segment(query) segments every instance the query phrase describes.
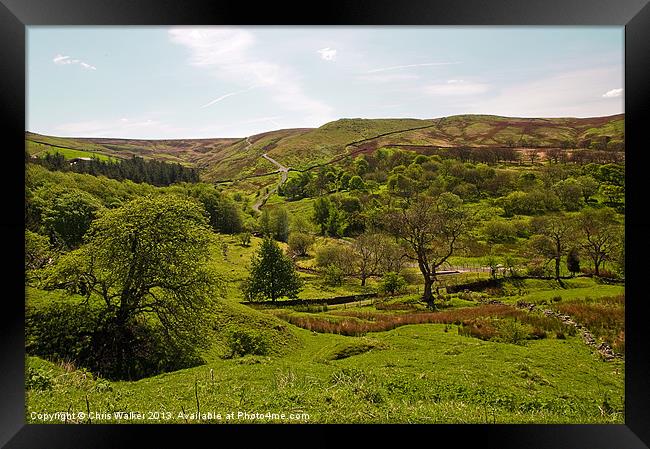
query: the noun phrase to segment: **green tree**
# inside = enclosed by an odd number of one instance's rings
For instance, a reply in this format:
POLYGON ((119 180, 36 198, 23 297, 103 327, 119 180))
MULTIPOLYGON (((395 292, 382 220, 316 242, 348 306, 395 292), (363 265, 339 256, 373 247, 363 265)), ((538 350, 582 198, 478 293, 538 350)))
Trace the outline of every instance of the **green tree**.
POLYGON ((119 353, 118 367, 128 363, 130 342, 125 336, 139 317, 162 326, 164 335, 176 343, 185 344, 196 340, 196 332, 202 330, 206 311, 210 310, 214 298, 219 294, 223 281, 209 268, 211 233, 202 206, 196 202, 179 196, 169 194, 136 199, 119 208, 107 211, 93 223, 88 233, 87 242, 79 248, 64 255, 48 274, 45 285, 49 289, 64 288, 71 292, 80 293, 88 298, 92 295, 101 299, 101 315, 112 323, 119 353))
POLYGON ((576 273, 580 272, 580 262, 579 251, 577 247, 572 247, 567 254, 567 258, 566 263, 568 271, 572 273, 573 276, 576 273))
POLYGON ((306 233, 298 232, 291 232, 289 235, 288 242, 289 248, 291 252, 298 256, 307 256, 309 249, 314 243, 314 237, 306 233))
POLYGON ((579 182, 572 178, 567 178, 567 179, 560 181, 553 185, 553 189, 559 198, 562 205, 567 211, 575 211, 579 210, 581 205, 580 202, 583 196, 583 189, 579 182))
POLYGON ((354 175, 356 176, 352 176, 349 180, 348 187, 351 190, 358 190, 360 191, 365 189, 365 185, 361 177, 357 175, 354 175))
POLYGON ((53 254, 49 244, 49 239, 45 236, 26 230, 25 233, 25 270, 28 271, 43 268, 50 260, 53 254))
POLYGON ((326 232, 328 236, 335 237, 342 237, 346 230, 348 223, 347 219, 347 215, 342 211, 332 204, 329 211, 328 218, 326 224, 326 232))
POLYGON ((331 205, 331 200, 327 197, 320 197, 315 200, 313 206, 313 213, 312 217, 314 222, 320 227, 320 231, 321 235, 325 235, 327 231, 327 226, 330 213, 331 205))
POLYGON ((252 235, 249 231, 245 231, 240 233, 239 233, 237 237, 240 242, 241 245, 246 247, 250 246, 252 235))
POLYGON ((389 214, 388 220, 388 226, 391 232, 403 241, 406 251, 406 257, 416 262, 424 280, 424 287, 423 300, 428 303, 430 307, 434 307, 434 299, 432 291, 433 284, 436 280, 436 272, 461 246, 463 238, 467 236, 471 225, 470 217, 462 206, 462 200, 452 193, 444 193, 437 197, 420 196, 408 206, 389 214))
POLYGON ((296 298, 303 287, 303 281, 298 275, 291 259, 287 256, 273 239, 267 237, 263 241, 260 248, 252 260, 249 277, 244 281, 243 288, 244 295, 250 300, 270 300, 274 302, 279 298, 283 297, 296 298))
POLYGON ((532 224, 537 233, 547 241, 545 243, 541 238, 537 247, 539 254, 555 261, 555 277, 557 281, 561 283, 560 273, 561 259, 568 251, 576 236, 576 230, 573 219, 563 214, 557 214, 534 218, 532 224))
POLYGON ((587 175, 584 175, 577 178, 577 181, 580 186, 582 195, 585 203, 588 204, 591 197, 597 193, 599 185, 597 181, 591 176, 587 175))
POLYGON ((67 248, 75 248, 81 244, 84 236, 90 227, 92 222, 99 214, 103 207, 98 199, 84 191, 76 189, 59 194, 52 199, 43 212, 43 224, 50 236, 51 241, 67 248))
POLYGON ((287 211, 283 206, 273 208, 270 214, 270 228, 273 238, 279 241, 286 242, 288 238, 289 234, 289 215, 287 211))
POLYGON ((601 265, 606 261, 616 257, 622 245, 624 232, 623 226, 619 221, 614 211, 610 209, 605 208, 601 209, 587 209, 581 212, 577 220, 577 224, 579 232, 582 238, 581 247, 584 252, 592 262, 594 267, 594 274, 598 277, 601 265))

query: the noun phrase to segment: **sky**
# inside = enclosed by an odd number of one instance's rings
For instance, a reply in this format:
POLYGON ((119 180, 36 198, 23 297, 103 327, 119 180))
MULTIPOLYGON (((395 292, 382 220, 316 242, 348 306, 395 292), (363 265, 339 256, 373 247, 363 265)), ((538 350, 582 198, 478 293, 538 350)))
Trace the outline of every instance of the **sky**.
POLYGON ((592 117, 624 113, 624 27, 416 27, 412 26, 208 27, 75 27, 29 26, 27 30, 27 130, 52 136, 136 138, 151 139, 243 137, 275 129, 314 127, 342 118, 435 118, 459 114, 487 114, 514 117, 592 117))

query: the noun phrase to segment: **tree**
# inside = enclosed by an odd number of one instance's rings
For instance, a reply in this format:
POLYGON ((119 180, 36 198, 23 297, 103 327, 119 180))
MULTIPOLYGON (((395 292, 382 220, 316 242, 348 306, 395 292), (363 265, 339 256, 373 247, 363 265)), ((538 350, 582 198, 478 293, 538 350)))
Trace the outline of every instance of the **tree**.
POLYGON ((576 273, 580 272, 580 261, 579 252, 577 247, 573 247, 568 251, 566 263, 568 271, 572 273, 573 276, 576 273))
POLYGON ((357 175, 350 177, 348 184, 348 188, 351 190, 363 190, 365 189, 365 185, 361 177, 357 175))
POLYGON ((280 206, 273 209, 270 213, 270 228, 273 238, 279 241, 286 242, 288 238, 289 234, 289 216, 287 211, 285 207, 280 206))
POLYGON ((45 236, 26 230, 25 233, 25 269, 26 271, 39 269, 48 264, 52 256, 52 252, 49 245, 49 239, 45 236))
POLYGON ((316 264, 320 269, 324 269, 329 266, 333 265, 341 269, 345 276, 356 273, 357 260, 357 256, 351 249, 349 245, 336 242, 333 243, 321 246, 316 250, 316 264))
POLYGON ((591 197, 597 193, 599 185, 597 181, 591 176, 587 175, 584 175, 577 178, 577 181, 580 186, 585 204, 588 204, 591 197))
POLYGON ((594 266, 594 275, 599 276, 599 268, 604 262, 617 255, 623 240, 623 227, 619 222, 614 211, 610 209, 586 209, 579 214, 577 221, 578 228, 582 238, 582 242, 581 247, 584 252, 591 260, 594 266))
POLYGON ((327 225, 330 213, 331 206, 331 202, 328 197, 319 197, 314 201, 313 208, 313 221, 320 227, 320 231, 321 235, 325 235, 327 230, 327 225))
POLYGON ((572 178, 568 178, 558 182, 553 185, 553 189, 558 196, 564 208, 568 211, 576 211, 580 209, 580 201, 583 196, 583 189, 579 182, 572 178))
POLYGON ((542 236, 547 241, 545 242, 540 238, 536 247, 539 254, 555 261, 555 277, 557 281, 561 283, 560 273, 561 259, 567 252, 575 237, 575 228, 573 220, 562 214, 561 214, 533 218, 532 227, 536 230, 538 235, 542 236))
POLYGON ((309 249, 314 242, 314 237, 306 233, 300 232, 292 232, 289 234, 288 243, 289 247, 292 253, 298 256, 307 256, 309 249))
POLYGON ((303 282, 296 272, 292 261, 272 238, 268 237, 263 240, 260 248, 252 260, 249 277, 244 281, 243 290, 245 296, 251 300, 270 300, 274 302, 279 298, 283 297, 296 298, 298 293, 302 290, 303 282))
POLYGON ((432 286, 436 279, 436 271, 444 263, 461 247, 461 241, 468 233, 471 222, 467 213, 462 206, 462 200, 452 193, 444 193, 435 198, 421 195, 407 207, 391 213, 388 220, 390 231, 404 242, 406 250, 406 257, 416 262, 424 279, 424 287, 423 300, 433 307, 434 301, 432 290, 432 286))
POLYGON ((348 225, 347 217, 345 213, 332 204, 329 211, 328 218, 326 224, 326 231, 327 235, 334 237, 342 237, 344 234, 348 225))
POLYGON ((51 204, 48 204, 43 212, 43 224, 50 236, 51 241, 62 245, 67 248, 74 248, 81 244, 84 236, 90 227, 92 222, 99 214, 102 207, 101 203, 93 196, 84 191, 74 189, 60 194, 51 200, 51 204))
POLYGON ((115 346, 118 367, 128 366, 131 347, 129 332, 138 319, 161 326, 163 334, 172 342, 189 345, 206 322, 205 314, 223 284, 219 277, 209 269, 211 234, 203 209, 199 203, 176 195, 160 195, 135 199, 120 208, 107 211, 93 223, 88 233, 87 243, 63 256, 48 275, 44 286, 49 289, 64 288, 71 292, 84 295, 87 300, 93 295, 101 300, 101 314, 111 325, 111 341, 115 346))
POLYGON ((401 259, 402 253, 391 240, 389 236, 380 233, 366 232, 355 239, 352 247, 356 256, 358 271, 361 278, 361 285, 365 287, 367 278, 371 276, 377 276, 389 271, 398 271, 401 266, 399 259, 401 259))

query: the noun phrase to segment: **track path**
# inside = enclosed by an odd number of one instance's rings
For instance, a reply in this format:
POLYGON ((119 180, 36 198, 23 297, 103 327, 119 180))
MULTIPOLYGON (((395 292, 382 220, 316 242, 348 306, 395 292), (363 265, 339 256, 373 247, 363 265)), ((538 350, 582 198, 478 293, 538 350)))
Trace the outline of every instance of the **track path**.
MULTIPOLYGON (((288 175, 289 167, 285 167, 265 153, 261 156, 278 167, 278 170, 281 175, 281 179, 280 182, 266 193, 258 198, 258 199, 252 207, 255 211, 259 212, 261 207, 263 206, 271 195, 277 191, 280 186, 286 182, 288 175)), ((249 145, 244 149, 247 150, 253 145, 250 141, 250 137, 246 137, 246 141, 249 145)))

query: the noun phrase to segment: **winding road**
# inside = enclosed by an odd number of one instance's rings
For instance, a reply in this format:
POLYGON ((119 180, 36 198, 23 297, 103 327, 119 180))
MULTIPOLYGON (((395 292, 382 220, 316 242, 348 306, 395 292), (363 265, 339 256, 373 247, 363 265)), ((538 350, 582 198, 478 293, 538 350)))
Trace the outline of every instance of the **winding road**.
MULTIPOLYGON (((265 153, 260 156, 264 158, 278 167, 278 171, 281 175, 281 179, 279 183, 273 188, 268 190, 268 192, 258 198, 258 199, 252 207, 255 211, 259 212, 260 208, 264 205, 270 196, 277 191, 280 186, 286 182, 288 175, 289 168, 284 166, 275 160, 265 153)), ((249 145, 244 149, 247 150, 253 145, 250 141, 250 137, 246 137, 246 141, 249 145)))

